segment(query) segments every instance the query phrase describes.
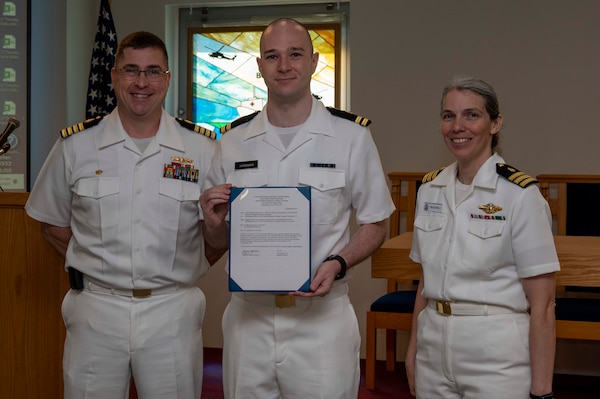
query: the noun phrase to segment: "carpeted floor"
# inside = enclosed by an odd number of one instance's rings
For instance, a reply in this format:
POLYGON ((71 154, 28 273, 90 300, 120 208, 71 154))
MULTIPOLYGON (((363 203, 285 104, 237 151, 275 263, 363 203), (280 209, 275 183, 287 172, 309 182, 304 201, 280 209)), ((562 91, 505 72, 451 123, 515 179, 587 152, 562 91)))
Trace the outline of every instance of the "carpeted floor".
MULTIPOLYGON (((385 371, 385 365, 383 361, 377 361, 376 390, 370 391, 364 388, 364 374, 361 375, 361 381, 358 399, 409 399, 414 397, 409 394, 403 363, 397 363, 397 369, 393 372, 385 371)), ((557 399, 600 399, 600 377, 573 376, 567 375, 556 375, 554 381, 555 395, 557 399)), ((221 349, 215 348, 205 348, 204 355, 204 378, 202 399, 223 399, 221 380, 221 349)))

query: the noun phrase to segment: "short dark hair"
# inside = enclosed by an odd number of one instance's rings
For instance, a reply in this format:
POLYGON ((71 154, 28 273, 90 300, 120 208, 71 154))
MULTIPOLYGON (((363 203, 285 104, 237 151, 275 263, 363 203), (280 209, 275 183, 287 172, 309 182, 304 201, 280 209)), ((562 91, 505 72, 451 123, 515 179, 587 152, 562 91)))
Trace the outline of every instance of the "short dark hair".
POLYGON ((139 31, 131 33, 121 40, 118 46, 115 57, 115 65, 122 58, 124 49, 129 48, 137 49, 156 48, 162 51, 168 68, 168 55, 166 46, 162 39, 152 33, 144 31, 139 31))

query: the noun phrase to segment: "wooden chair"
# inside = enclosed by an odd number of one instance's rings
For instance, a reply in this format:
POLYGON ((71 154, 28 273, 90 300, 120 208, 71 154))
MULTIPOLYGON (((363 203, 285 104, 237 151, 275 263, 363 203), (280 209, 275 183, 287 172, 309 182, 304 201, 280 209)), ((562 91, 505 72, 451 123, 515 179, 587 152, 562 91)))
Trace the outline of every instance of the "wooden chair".
MULTIPOLYGON (((377 329, 386 329, 386 370, 394 371, 396 359, 396 330, 410 331, 412 322, 412 314, 414 306, 416 287, 414 279, 408 279, 387 279, 387 293, 373 302, 370 309, 367 313, 366 334, 365 385, 367 389, 375 389, 375 383, 376 341, 377 329)), ((390 218, 390 239, 406 231, 412 231, 414 222, 417 191, 421 181, 425 173, 411 172, 393 172, 388 175, 391 182, 391 193, 396 209, 390 218)))
MULTIPOLYGON (((600 208, 596 206, 597 199, 600 194, 600 175, 559 175, 542 174, 537 176, 541 192, 549 203, 553 220, 553 232, 558 236, 568 235, 573 236, 600 236, 600 208)), ((600 266, 592 260, 573 266, 569 265, 568 273, 564 270, 557 274, 556 325, 556 338, 590 340, 600 340, 600 289, 594 277, 598 278, 600 266)), ((560 265, 564 269, 564 260, 560 265)))

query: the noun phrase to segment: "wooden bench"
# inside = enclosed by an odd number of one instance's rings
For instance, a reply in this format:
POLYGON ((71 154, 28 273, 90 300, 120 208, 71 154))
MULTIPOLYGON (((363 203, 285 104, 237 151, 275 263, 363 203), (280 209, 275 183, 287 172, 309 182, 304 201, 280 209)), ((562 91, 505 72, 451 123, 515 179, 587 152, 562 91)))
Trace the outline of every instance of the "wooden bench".
POLYGON ((564 291, 561 287, 580 287, 600 290, 600 236, 567 236, 555 235, 555 242, 561 266, 561 270, 557 273, 556 324, 556 337, 560 339, 568 339, 600 341, 600 295, 595 292, 572 292, 564 291))
POLYGON ((557 305, 556 309, 557 327, 557 338, 587 340, 600 340, 600 288, 596 282, 600 266, 600 258, 589 252, 589 245, 585 245, 588 235, 592 241, 600 234, 600 209, 594 204, 600 193, 600 175, 564 174, 541 174, 536 177, 542 194, 549 203, 553 221, 553 231, 556 236, 556 242, 574 239, 561 237, 580 236, 574 240, 582 247, 573 249, 570 254, 561 255, 561 271, 557 276, 557 305))

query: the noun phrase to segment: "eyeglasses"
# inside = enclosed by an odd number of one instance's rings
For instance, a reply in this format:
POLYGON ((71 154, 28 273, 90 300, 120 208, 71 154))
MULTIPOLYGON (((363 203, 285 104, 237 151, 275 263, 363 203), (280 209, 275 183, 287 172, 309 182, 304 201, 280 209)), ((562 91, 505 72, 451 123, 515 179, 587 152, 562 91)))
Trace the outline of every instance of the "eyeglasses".
POLYGON ((136 66, 127 66, 123 68, 115 68, 116 71, 123 74, 123 77, 128 80, 136 80, 140 75, 143 71, 148 80, 153 82, 158 81, 171 72, 168 70, 164 71, 159 67, 152 67, 142 70, 136 66))

